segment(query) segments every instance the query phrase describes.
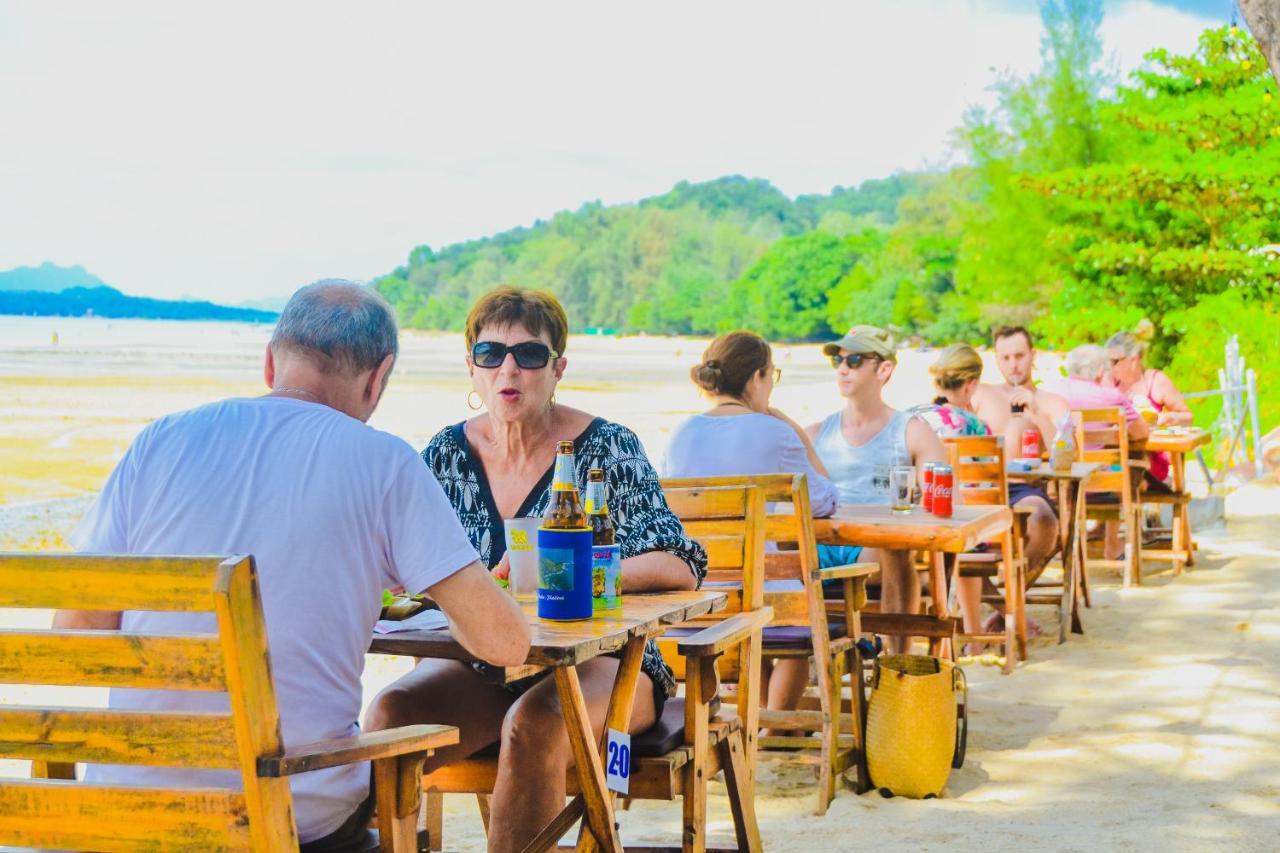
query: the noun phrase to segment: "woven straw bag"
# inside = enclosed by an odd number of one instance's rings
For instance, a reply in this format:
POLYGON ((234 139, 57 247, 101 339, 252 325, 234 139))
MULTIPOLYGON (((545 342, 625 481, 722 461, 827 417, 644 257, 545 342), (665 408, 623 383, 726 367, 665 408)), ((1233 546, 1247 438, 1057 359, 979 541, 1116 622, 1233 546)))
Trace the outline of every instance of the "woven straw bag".
POLYGON ((876 658, 867 715, 866 748, 868 768, 872 783, 883 795, 922 798, 941 796, 951 769, 962 767, 967 736, 966 702, 967 688, 963 671, 950 662, 929 656, 889 655, 876 658))

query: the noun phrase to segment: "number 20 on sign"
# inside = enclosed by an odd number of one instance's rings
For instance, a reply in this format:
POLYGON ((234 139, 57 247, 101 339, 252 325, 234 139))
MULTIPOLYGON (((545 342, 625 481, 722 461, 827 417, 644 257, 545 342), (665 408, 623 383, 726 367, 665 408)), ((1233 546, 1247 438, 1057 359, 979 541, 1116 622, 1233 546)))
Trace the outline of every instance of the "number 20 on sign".
POLYGON ((606 771, 606 784, 609 789, 626 796, 629 791, 630 761, 631 755, 631 739, 629 734, 610 728, 607 733, 606 753, 605 757, 606 771))

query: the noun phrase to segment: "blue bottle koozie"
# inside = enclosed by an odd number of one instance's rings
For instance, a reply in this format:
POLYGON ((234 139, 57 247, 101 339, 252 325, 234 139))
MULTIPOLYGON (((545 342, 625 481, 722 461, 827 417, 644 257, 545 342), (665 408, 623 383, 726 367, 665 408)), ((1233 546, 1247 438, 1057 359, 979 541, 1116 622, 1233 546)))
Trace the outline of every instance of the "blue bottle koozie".
POLYGON ((593 611, 592 588, 592 534, 589 529, 571 530, 539 528, 537 534, 539 566, 539 583, 537 597, 537 613, 540 618, 565 621, 589 619, 593 611))

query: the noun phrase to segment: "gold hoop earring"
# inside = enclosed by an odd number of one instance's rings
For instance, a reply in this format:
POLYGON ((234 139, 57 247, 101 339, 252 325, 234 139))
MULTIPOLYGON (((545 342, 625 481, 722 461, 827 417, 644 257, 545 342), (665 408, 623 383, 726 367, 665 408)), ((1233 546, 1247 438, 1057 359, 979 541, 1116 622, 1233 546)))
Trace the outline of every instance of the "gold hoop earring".
POLYGON ((474 411, 479 411, 482 407, 482 401, 480 401, 478 393, 474 390, 473 390, 468 393, 466 400, 468 407, 474 411), (473 394, 477 400, 476 402, 472 402, 472 398, 473 394))
POLYGON ((549 400, 549 408, 554 409, 556 403, 555 394, 553 393, 549 400))

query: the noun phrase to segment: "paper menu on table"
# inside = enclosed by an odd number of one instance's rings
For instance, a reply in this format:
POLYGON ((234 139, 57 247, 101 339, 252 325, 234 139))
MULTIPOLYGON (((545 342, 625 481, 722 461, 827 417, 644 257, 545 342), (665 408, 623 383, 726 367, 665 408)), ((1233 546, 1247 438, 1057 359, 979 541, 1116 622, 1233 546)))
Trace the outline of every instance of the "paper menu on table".
POLYGON ((448 620, 442 611, 434 609, 425 609, 405 620, 379 620, 374 627, 374 633, 385 634, 416 630, 428 630, 448 627, 448 620))

